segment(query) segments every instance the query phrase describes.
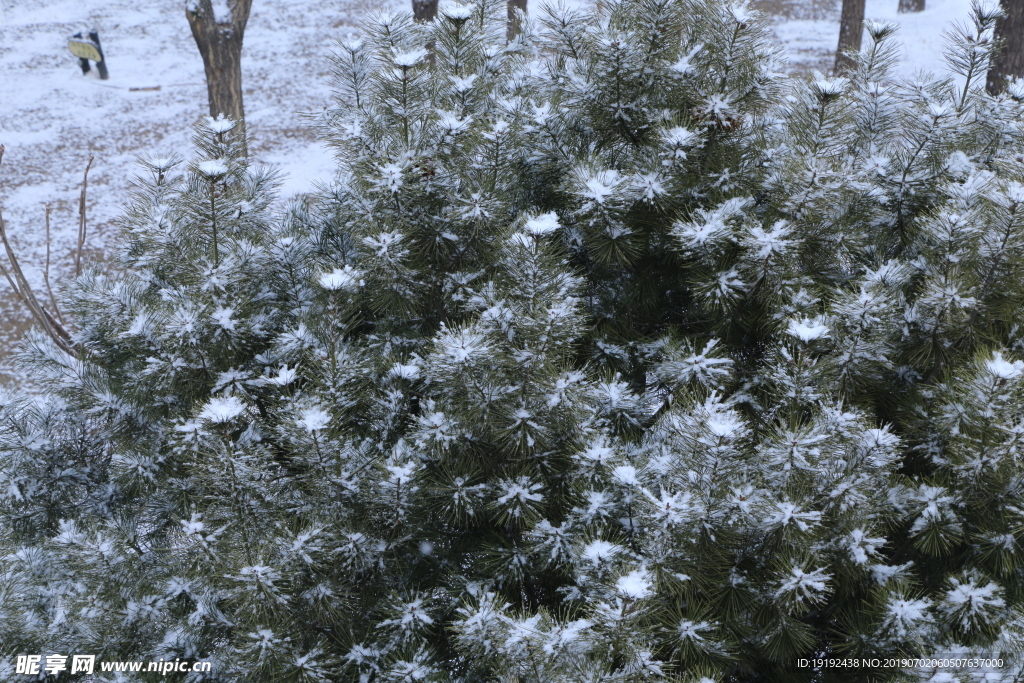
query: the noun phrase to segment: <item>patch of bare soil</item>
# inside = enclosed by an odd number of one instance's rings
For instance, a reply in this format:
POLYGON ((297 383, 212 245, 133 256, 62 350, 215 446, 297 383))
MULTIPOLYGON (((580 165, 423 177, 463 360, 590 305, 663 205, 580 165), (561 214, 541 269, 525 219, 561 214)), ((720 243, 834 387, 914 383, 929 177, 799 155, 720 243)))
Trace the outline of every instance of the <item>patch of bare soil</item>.
POLYGON ((752 4, 755 8, 773 17, 794 20, 819 20, 838 19, 840 6, 838 0, 755 0, 752 4))

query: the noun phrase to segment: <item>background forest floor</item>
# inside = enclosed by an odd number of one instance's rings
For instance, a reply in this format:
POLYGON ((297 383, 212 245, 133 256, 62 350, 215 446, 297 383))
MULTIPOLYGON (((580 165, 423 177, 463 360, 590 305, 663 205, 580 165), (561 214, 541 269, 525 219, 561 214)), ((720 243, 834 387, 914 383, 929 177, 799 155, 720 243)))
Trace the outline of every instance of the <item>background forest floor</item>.
MULTIPOLYGON (((0 144, 7 146, 0 172, 0 209, 28 277, 42 293, 46 243, 43 218, 46 204, 52 208, 51 281, 56 289, 72 274, 79 192, 88 157, 95 156, 89 179, 87 261, 103 264, 135 174, 137 157, 190 156, 189 124, 207 111, 202 64, 188 27, 180 1, 142 2, 135 0, 0 0, 0 144), (84 77, 65 46, 69 34, 97 27, 110 70, 110 80, 99 81, 94 70, 84 77)), ((243 84, 252 160, 278 167, 284 175, 279 208, 290 197, 313 189, 315 180, 329 178, 334 165, 329 151, 316 139, 307 114, 322 111, 332 99, 329 56, 335 41, 356 33, 359 22, 382 4, 364 0, 311 3, 306 0, 256 0, 244 39, 243 84)), ((772 17, 776 38, 787 48, 790 69, 800 74, 831 69, 838 32, 839 7, 835 0, 757 0, 753 3, 772 17)), ((867 0, 867 17, 899 22, 903 49, 897 75, 910 78, 916 71, 941 69, 942 33, 952 21, 965 21, 970 0, 930 0, 924 13, 897 15, 897 0, 867 0)), ((0 383, 19 383, 12 353, 31 322, 0 277, 0 383)))

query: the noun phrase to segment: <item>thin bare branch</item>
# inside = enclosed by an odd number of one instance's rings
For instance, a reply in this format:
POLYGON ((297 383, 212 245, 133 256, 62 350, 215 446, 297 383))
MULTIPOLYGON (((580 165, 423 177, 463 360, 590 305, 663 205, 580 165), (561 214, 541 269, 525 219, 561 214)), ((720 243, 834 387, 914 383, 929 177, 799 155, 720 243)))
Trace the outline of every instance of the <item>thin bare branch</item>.
MULTIPOLYGON (((15 295, 29 311, 44 330, 57 346, 69 354, 73 354, 73 345, 70 335, 66 329, 38 300, 30 284, 21 269, 20 264, 8 238, 2 212, 0 212, 0 239, 2 243, 8 260, 9 266, 0 265, 0 269, 10 284, 15 295)), ((0 144, 0 162, 5 148, 0 144)))
POLYGON ((75 273, 76 277, 81 275, 81 258, 86 236, 86 202, 88 178, 88 174, 95 157, 90 156, 83 177, 82 189, 80 194, 79 213, 79 230, 77 248, 75 258, 75 273))
MULTIPOLYGON (((21 293, 12 276, 4 266, 0 262, 0 270, 8 281, 14 293, 21 300, 21 293)), ((4 226, 2 217, 2 213, 0 213, 0 235, 4 234, 4 226)), ((1 164, 5 150, 5 146, 0 143, 0 162, 1 164)))
MULTIPOLYGON (((21 293, 16 283, 12 277, 12 275, 4 265, 0 262, 0 271, 5 277, 9 283, 16 297, 20 300, 22 299, 21 293)), ((2 212, 0 212, 0 233, 3 232, 2 212)))
POLYGON ((51 286, 50 277, 51 243, 51 228, 50 221, 51 207, 46 204, 45 211, 46 245, 46 257, 44 273, 44 280, 50 300, 57 317, 62 324, 66 326, 66 324, 51 286))
POLYGON ((11 275, 17 284, 14 291, 21 301, 29 310, 51 338, 63 348, 69 350, 70 335, 66 331, 38 301, 29 283, 22 270, 7 236, 3 219, 0 213, 0 237, 10 264, 10 274, 5 272, 11 282, 11 275))

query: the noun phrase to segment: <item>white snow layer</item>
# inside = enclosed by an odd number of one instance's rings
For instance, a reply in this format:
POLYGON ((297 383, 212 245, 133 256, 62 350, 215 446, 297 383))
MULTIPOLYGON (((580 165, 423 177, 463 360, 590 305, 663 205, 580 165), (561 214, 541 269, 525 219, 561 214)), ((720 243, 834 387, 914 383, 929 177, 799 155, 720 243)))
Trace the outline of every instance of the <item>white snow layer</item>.
POLYGON ((245 408, 244 404, 235 396, 231 396, 226 398, 212 398, 206 405, 199 415, 199 419, 204 419, 216 423, 224 423, 229 422, 236 417, 244 412, 245 408))

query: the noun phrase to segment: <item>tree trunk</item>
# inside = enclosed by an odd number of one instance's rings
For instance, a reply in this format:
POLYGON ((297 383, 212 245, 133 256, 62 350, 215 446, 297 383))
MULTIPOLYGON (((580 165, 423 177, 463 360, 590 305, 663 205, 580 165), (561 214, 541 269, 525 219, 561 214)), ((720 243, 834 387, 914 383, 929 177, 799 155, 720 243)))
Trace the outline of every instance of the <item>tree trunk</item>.
POLYGON ((1009 81, 1016 77, 1024 77, 1024 0, 1001 0, 1001 6, 1004 14, 996 21, 995 40, 1002 44, 992 64, 987 76, 987 89, 990 94, 997 94, 1003 91, 1009 81))
POLYGON ((508 0, 508 26, 507 39, 510 43, 517 36, 521 28, 518 15, 518 11, 527 12, 527 0, 508 0))
POLYGON ((853 69, 856 62, 846 53, 859 51, 861 46, 865 8, 865 0, 843 0, 839 39, 835 64, 835 70, 837 74, 853 69))
POLYGON ((418 21, 432 21, 436 16, 438 9, 438 0, 412 0, 412 4, 414 19, 418 21))
POLYGON ((922 12, 925 8, 925 0, 899 0, 898 11, 900 13, 922 12))
POLYGON ((240 122, 244 120, 241 61, 244 32, 253 0, 228 0, 230 17, 217 17, 210 0, 190 0, 187 5, 186 14, 192 33, 203 60, 207 84, 210 116, 216 117, 221 114, 240 122))

